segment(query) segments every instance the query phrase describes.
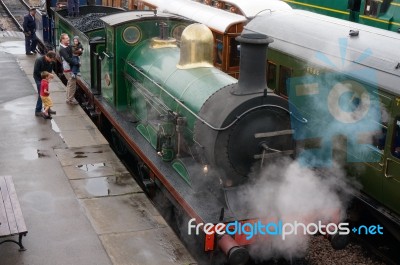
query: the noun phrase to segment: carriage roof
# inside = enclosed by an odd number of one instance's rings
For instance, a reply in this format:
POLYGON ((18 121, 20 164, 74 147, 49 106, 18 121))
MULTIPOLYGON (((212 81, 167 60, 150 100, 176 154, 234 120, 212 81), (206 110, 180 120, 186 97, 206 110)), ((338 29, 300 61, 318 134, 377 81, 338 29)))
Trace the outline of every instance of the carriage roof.
POLYGON ((245 17, 253 17, 262 12, 265 11, 289 10, 292 9, 287 3, 280 0, 266 0, 262 1, 258 0, 223 0, 225 3, 233 5, 240 9, 240 10, 245 17))
POLYGON ((244 32, 258 32, 272 37, 274 41, 270 47, 321 66, 350 74, 369 83, 373 83, 392 92, 400 81, 400 35, 396 33, 334 18, 329 17, 301 10, 292 10, 259 15, 246 25, 244 32), (364 69, 376 70, 376 76, 361 74, 364 69), (350 30, 359 30, 359 36, 349 36, 350 30))
POLYGON ((157 9, 163 12, 168 13, 179 15, 190 19, 200 23, 204 24, 210 28, 217 31, 222 33, 227 32, 229 28, 233 25, 246 22, 247 20, 244 16, 224 11, 225 10, 218 9, 199 3, 193 1, 171 0, 167 1, 163 0, 146 0, 146 2, 153 5, 157 7, 157 9))
MULTIPOLYGON (((101 20, 102 20, 107 24, 111 26, 122 24, 126 22, 137 20, 142 20, 147 17, 151 19, 152 17, 153 19, 155 15, 153 11, 131 11, 127 12, 124 12, 110 15, 102 17, 101 20)), ((177 16, 172 14, 165 14, 161 13, 156 15, 161 16, 164 18, 177 18, 177 16)), ((182 19, 181 17, 178 18, 182 19)))

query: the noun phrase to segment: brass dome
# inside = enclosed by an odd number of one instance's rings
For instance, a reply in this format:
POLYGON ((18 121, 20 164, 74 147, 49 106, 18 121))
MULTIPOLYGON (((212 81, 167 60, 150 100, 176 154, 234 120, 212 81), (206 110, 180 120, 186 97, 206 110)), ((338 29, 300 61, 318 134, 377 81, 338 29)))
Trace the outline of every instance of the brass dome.
POLYGON ((188 69, 202 67, 213 67, 213 35, 210 29, 206 26, 202 24, 196 23, 188 26, 182 33, 180 49, 180 60, 177 66, 178 69, 188 69))

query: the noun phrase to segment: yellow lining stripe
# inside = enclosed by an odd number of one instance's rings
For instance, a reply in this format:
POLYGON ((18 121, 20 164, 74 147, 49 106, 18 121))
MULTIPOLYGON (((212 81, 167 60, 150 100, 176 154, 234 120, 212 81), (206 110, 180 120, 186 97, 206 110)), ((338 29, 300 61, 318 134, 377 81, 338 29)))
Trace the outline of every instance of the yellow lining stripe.
POLYGON ((318 9, 320 9, 332 12, 339 13, 347 15, 349 15, 349 12, 343 11, 342 11, 335 9, 327 8, 319 6, 308 4, 303 3, 295 1, 289 0, 285 0, 283 1, 288 2, 299 5, 310 7, 318 9))
POLYGON ((395 25, 400 26, 400 23, 394 22, 389 22, 389 21, 376 18, 370 17, 371 16, 360 15, 360 18, 367 19, 365 20, 370 20, 378 22, 387 24, 391 24, 395 25))
MULTIPOLYGON (((349 15, 349 12, 342 11, 334 9, 322 7, 320 6, 312 5, 299 2, 290 0, 285 0, 283 1, 288 2, 299 5, 310 7, 318 9, 326 10, 332 12, 339 13, 347 15, 349 15)), ((382 23, 388 24, 392 24, 398 26, 400 26, 400 23, 394 22, 389 22, 385 20, 380 19, 371 17, 370 16, 360 15, 359 17, 364 19, 371 20, 382 23)), ((400 3, 391 3, 391 5, 393 5, 400 6, 400 3)))

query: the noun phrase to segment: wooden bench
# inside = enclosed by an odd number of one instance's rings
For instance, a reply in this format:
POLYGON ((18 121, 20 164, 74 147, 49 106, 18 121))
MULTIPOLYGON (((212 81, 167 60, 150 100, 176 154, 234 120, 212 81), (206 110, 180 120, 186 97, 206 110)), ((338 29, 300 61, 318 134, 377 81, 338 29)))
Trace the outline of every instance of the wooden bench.
POLYGON ((22 244, 22 236, 26 236, 27 232, 25 223, 20 206, 11 176, 0 176, 0 237, 6 237, 16 235, 20 236, 18 242, 10 239, 0 242, 0 244, 7 242, 13 242, 19 245, 20 248, 19 251, 24 251, 26 250, 22 244))

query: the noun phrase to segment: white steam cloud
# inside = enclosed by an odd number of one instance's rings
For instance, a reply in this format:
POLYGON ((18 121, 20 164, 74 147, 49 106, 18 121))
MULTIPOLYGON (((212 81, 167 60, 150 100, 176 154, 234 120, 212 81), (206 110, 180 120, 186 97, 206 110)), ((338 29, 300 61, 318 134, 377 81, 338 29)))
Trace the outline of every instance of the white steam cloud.
MULTIPOLYGON (((301 222, 305 224, 322 222, 326 224, 332 222, 336 223, 342 220, 344 216, 344 209, 352 191, 343 171, 338 166, 334 166, 327 171, 317 173, 314 171, 301 165, 296 161, 285 159, 277 163, 266 166, 257 178, 255 182, 246 186, 238 195, 239 198, 246 199, 239 205, 235 205, 243 209, 248 209, 247 215, 260 217, 264 224, 270 222, 276 222, 281 219, 283 223, 301 222)), ((300 234, 287 236, 284 240, 278 235, 259 236, 255 244, 250 245, 250 253, 253 258, 262 260, 266 260, 275 257, 282 257, 290 259, 304 256, 308 247, 309 235, 302 235, 302 229, 300 234)))

